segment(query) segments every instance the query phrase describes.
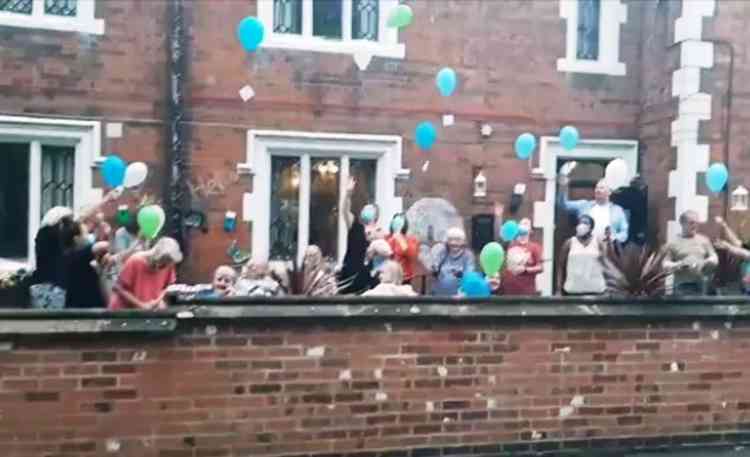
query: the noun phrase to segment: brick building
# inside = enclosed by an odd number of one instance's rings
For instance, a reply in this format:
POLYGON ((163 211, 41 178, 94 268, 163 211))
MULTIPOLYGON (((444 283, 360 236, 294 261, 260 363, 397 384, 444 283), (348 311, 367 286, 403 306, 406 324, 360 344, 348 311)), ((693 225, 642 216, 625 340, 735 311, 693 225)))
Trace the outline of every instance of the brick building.
MULTIPOLYGON (((724 0, 513 0, 409 1, 416 21, 400 32, 385 26, 396 0, 265 0, 249 1, 0 0, 0 185, 2 257, 25 260, 32 251, 33 236, 43 210, 53 204, 82 205, 101 196, 102 186, 95 168, 102 156, 114 151, 129 161, 146 160, 151 171, 147 187, 171 208, 196 209, 207 214, 208 232, 187 232, 191 252, 184 272, 189 279, 206 278, 216 264, 228 261, 225 252, 232 241, 260 256, 296 255, 307 243, 320 244, 329 255, 342 257, 345 233, 337 205, 347 175, 359 178, 356 205, 372 198, 381 205, 385 218, 419 204, 412 222, 422 232, 458 216, 469 230, 473 216, 492 213, 496 201, 507 206, 516 183, 526 183, 527 189, 518 212, 504 217, 532 216, 547 259, 553 259, 555 240, 556 171, 566 160, 579 160, 582 186, 599 176, 608 160, 622 156, 649 184, 649 236, 660 241, 675 233, 677 214, 691 207, 706 217, 726 212, 726 201, 704 188, 702 176, 710 161, 725 161, 732 172, 730 190, 743 182, 743 144, 750 132, 741 122, 746 107, 742 74, 750 70, 746 61, 747 2, 724 0), (267 37, 259 52, 247 55, 235 40, 235 24, 249 14, 265 22, 267 37), (426 119, 440 126, 435 148, 426 154, 414 145, 414 126, 426 119), (435 72, 446 65, 455 69, 461 82, 454 96, 442 98, 434 87, 435 72), (525 130, 540 137, 540 146, 530 163, 516 159, 512 141, 525 130), (556 137, 562 125, 575 125, 583 135, 580 148, 565 154, 556 137), (487 197, 473 197, 473 181, 480 169, 489 182, 487 197), (190 197, 171 199, 170 177, 179 177, 190 197), (226 212, 238 213, 238 229, 226 233, 222 227, 226 212), (191 166, 173 168, 175 137, 180 155, 191 166), (256 94, 245 103, 238 93, 246 85, 256 94), (440 125, 444 113, 456 116, 453 126, 440 125), (373 58, 360 70, 354 58, 373 58), (175 59, 175 46, 186 54, 175 59), (176 104, 175 89, 184 97, 176 104)), ((553 287, 550 267, 538 284, 547 293, 553 287)))

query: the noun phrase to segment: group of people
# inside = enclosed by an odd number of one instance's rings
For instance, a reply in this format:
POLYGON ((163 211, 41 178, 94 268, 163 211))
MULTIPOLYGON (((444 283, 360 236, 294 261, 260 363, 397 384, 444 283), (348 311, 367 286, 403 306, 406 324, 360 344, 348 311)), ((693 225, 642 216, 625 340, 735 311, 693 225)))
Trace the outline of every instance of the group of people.
MULTIPOLYGON (((431 296, 462 296, 462 279, 477 269, 475 256, 468 247, 465 232, 459 226, 448 229, 445 241, 433 247, 427 261, 420 259, 420 243, 410 232, 405 213, 394 214, 386 231, 380 224, 379 207, 372 203, 364 206, 356 218, 352 211, 352 195, 357 183, 353 179, 347 184, 341 207, 348 228, 346 252, 341 267, 337 269, 325 259, 317 246, 307 246, 303 256, 301 276, 285 262, 266 262, 252 258, 238 273, 234 266, 222 265, 215 270, 211 284, 191 289, 194 296, 203 298, 237 296, 273 297, 288 294, 318 295, 412 296, 417 294, 413 287, 420 273, 429 278, 431 296)), ((101 206, 120 197, 114 190, 100 204, 76 215, 70 208, 56 207, 46 212, 35 240, 36 268, 32 276, 30 290, 32 305, 39 308, 58 308, 163 309, 170 291, 185 291, 176 287, 176 268, 183 256, 177 241, 168 237, 148 241, 140 235, 134 217, 114 232, 101 215, 101 206)), ((608 244, 621 246, 629 241, 629 214, 610 200, 610 190, 603 180, 596 185, 594 200, 568 200, 567 179, 562 177, 558 205, 576 219, 575 234, 564 242, 559 256, 558 288, 564 295, 595 295, 606 293, 604 258, 608 244)), ((721 218, 716 219, 727 239, 713 242, 698 232, 698 216, 693 210, 680 214, 681 233, 664 248, 664 268, 672 274, 674 294, 687 295, 705 294, 711 278, 719 263, 716 248, 750 265, 750 250, 721 218)), ((532 222, 526 218, 520 220, 518 236, 506 246, 505 266, 498 275, 486 278, 493 293, 500 295, 536 295, 536 275, 543 271, 542 246, 531 240, 532 222)), ((745 285, 750 292, 750 268, 746 268, 745 285)))

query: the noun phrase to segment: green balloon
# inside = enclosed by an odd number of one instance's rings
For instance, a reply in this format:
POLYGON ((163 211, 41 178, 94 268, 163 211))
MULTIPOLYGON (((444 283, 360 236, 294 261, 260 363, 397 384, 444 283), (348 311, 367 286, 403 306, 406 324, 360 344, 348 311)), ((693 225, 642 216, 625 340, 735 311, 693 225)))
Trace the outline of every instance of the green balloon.
POLYGON ((141 233, 148 239, 152 240, 156 238, 164 225, 165 219, 165 214, 162 208, 157 205, 151 205, 142 208, 138 213, 137 220, 141 233))
POLYGON ((413 12, 410 6, 402 4, 392 9, 389 15, 388 21, 387 23, 389 27, 394 28, 401 28, 409 26, 412 22, 414 17, 413 12))
POLYGON ((491 242, 484 246, 480 254, 480 264, 483 270, 489 278, 498 274, 505 260, 505 253, 502 245, 496 242, 491 242))

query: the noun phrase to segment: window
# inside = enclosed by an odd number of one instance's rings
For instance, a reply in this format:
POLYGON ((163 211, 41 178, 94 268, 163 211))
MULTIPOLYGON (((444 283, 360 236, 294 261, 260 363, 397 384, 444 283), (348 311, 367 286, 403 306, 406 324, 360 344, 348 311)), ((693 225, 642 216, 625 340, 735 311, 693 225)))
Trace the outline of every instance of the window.
POLYGON ((263 47, 353 54, 359 52, 369 52, 373 55, 396 58, 403 58, 405 54, 404 46, 398 43, 398 30, 386 27, 387 17, 390 10, 398 5, 398 0, 258 0, 258 16, 270 31, 263 45, 263 47))
POLYGON ((566 56, 557 61, 558 71, 615 75, 626 75, 626 65, 619 61, 620 33, 621 25, 627 21, 627 6, 622 4, 622 0, 560 0, 560 16, 566 20, 567 25, 566 38, 566 56))
POLYGON ((238 165, 238 171, 247 170, 253 175, 252 192, 246 194, 243 203, 243 220, 252 222, 252 251, 257 258, 286 259, 299 259, 307 246, 313 244, 319 246, 325 256, 340 261, 345 254, 347 230, 343 216, 339 210, 345 186, 351 176, 358 182, 352 197, 352 211, 356 216, 367 202, 376 202, 380 207, 384 225, 396 213, 402 211, 402 199, 395 196, 395 181, 408 175, 408 171, 401 169, 401 141, 399 137, 385 136, 269 131, 250 131, 248 135, 248 163, 238 165))
POLYGON ((54 206, 62 205, 78 209, 98 197, 92 187, 92 167, 99 155, 100 139, 99 123, 86 121, 51 120, 47 119, 0 116, 0 271, 7 269, 33 266, 34 238, 40 222, 47 210, 54 206))
POLYGON ((95 0, 0 0, 0 26, 6 26, 80 32, 100 35, 104 33, 104 21, 95 17, 95 0))

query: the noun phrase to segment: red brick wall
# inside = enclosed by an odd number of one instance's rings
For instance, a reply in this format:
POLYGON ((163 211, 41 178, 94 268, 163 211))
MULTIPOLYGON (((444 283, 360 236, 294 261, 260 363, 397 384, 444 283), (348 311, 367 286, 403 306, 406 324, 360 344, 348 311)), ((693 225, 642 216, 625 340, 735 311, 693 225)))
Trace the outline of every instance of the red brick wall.
POLYGON ((750 408, 746 356, 750 338, 750 324, 744 321, 731 323, 720 320, 657 322, 631 320, 581 321, 484 320, 482 321, 422 320, 391 321, 237 321, 233 324, 183 321, 176 334, 159 338, 138 336, 34 337, 15 340, 15 348, 0 353, 0 446, 7 457, 74 456, 180 457, 282 455, 445 455, 519 451, 738 442, 747 426, 750 408), (106 447, 118 445, 120 451, 109 453, 106 447))

